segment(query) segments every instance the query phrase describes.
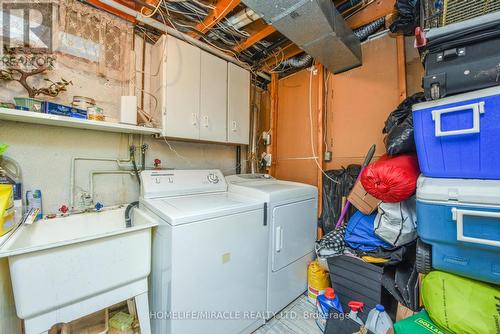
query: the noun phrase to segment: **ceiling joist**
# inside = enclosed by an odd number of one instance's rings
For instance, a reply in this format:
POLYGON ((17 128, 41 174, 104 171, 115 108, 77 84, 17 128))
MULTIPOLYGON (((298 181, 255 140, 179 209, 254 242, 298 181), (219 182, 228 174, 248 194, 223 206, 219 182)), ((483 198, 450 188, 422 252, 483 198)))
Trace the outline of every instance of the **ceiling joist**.
POLYGON ((253 34, 245 40, 243 41, 239 44, 234 47, 234 51, 239 52, 243 51, 250 47, 256 43, 267 37, 277 31, 274 27, 270 25, 266 25, 261 29, 253 34))
MULTIPOLYGON (((216 4, 214 9, 206 16, 204 20, 196 25, 194 29, 202 33, 206 32, 219 22, 228 14, 235 8, 240 4, 240 0, 219 0, 216 4)), ((193 32, 188 34, 194 38, 198 38, 199 34, 193 32)))
POLYGON ((368 3, 365 7, 354 14, 347 19, 347 23, 351 29, 356 29, 372 22, 382 17, 384 17, 394 12, 395 10, 394 6, 396 2, 393 0, 376 0, 368 3))

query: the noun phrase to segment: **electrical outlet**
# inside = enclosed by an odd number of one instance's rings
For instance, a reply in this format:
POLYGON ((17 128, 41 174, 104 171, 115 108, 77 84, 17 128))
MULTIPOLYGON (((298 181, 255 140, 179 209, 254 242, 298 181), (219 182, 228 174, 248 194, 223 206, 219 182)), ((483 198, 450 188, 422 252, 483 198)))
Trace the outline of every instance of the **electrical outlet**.
POLYGON ((268 132, 264 131, 262 134, 262 138, 264 143, 264 145, 270 145, 271 143, 271 134, 268 132))
POLYGON ((324 161, 329 162, 332 160, 332 152, 330 151, 325 151, 324 154, 324 161))

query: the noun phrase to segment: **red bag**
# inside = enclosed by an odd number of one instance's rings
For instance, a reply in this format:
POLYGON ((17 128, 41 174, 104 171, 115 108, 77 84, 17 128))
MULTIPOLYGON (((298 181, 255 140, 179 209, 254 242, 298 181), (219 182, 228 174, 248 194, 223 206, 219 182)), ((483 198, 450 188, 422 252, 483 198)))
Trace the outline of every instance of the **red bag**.
POLYGON ((374 197, 384 202, 391 203, 396 203, 406 200, 414 194, 416 190, 417 179, 420 174, 419 166, 417 156, 413 154, 405 154, 393 157, 383 156, 377 161, 367 166, 361 175, 361 182, 365 190, 374 197))

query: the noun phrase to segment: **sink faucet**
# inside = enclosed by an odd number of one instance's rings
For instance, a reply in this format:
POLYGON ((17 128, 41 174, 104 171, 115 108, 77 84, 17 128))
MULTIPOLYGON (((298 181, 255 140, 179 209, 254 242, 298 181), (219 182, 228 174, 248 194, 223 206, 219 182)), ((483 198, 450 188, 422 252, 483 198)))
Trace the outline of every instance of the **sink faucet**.
POLYGON ((140 202, 137 201, 130 203, 127 207, 125 211, 125 218, 126 228, 128 228, 132 227, 132 222, 131 211, 136 207, 138 207, 139 203, 140 202))

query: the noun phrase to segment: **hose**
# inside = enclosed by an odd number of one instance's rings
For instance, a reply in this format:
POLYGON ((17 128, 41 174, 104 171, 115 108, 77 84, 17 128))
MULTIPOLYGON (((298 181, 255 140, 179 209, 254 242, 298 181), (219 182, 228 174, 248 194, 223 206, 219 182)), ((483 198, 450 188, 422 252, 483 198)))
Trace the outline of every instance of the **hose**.
POLYGON ((372 22, 353 31, 354 34, 358 37, 360 41, 365 41, 368 37, 376 32, 385 25, 385 17, 382 17, 372 22))
POLYGON ((307 54, 304 54, 299 56, 287 59, 280 63, 281 66, 289 66, 294 68, 298 68, 308 66, 313 60, 312 56, 311 56, 307 54))
POLYGON ((134 201, 128 205, 125 211, 125 219, 126 227, 128 228, 132 227, 132 220, 130 214, 132 209, 133 209, 136 207, 138 207, 139 203, 138 201, 134 201))
POLYGON ((130 149, 131 162, 132 162, 134 172, 136 176, 139 185, 140 187, 141 183, 139 172, 135 159, 135 146, 131 146, 130 149))

